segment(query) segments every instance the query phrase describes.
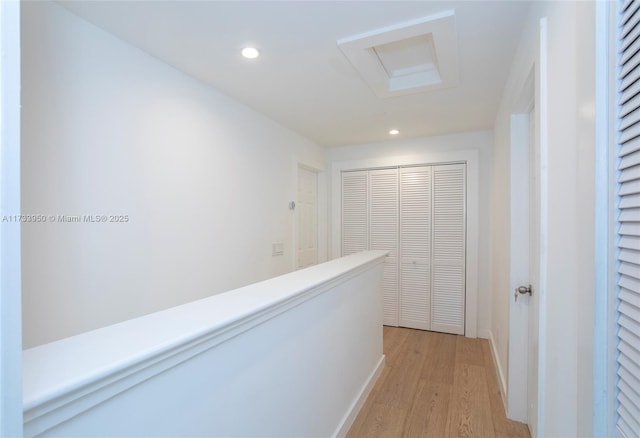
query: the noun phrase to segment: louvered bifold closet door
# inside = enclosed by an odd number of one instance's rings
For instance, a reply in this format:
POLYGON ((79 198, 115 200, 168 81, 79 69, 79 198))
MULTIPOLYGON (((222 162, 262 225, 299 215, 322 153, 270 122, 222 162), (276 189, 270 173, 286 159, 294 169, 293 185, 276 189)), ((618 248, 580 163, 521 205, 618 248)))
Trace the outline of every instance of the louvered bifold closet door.
POLYGON ((619 278, 618 289, 619 306, 618 327, 618 414, 618 429, 622 436, 631 437, 640 437, 640 2, 628 1, 622 5, 621 29, 620 78, 620 126, 618 155, 620 159, 618 175, 619 190, 618 245, 619 278))
POLYGON ((432 172, 429 166, 400 168, 400 301, 399 326, 428 330, 431 329, 431 269, 430 262, 431 258, 432 188, 432 172))
POLYGON ((344 256, 367 250, 368 250, 369 233, 368 220, 368 171, 357 171, 355 172, 342 172, 342 255, 344 256))
POLYGON ((466 207, 466 173, 464 164, 433 166, 433 218, 432 251, 431 330, 464 335, 465 305, 466 207))
POLYGON ((385 260, 383 271, 383 324, 397 326, 398 322, 398 272, 397 259, 398 253, 397 249, 398 245, 398 169, 389 169, 373 170, 369 172, 369 249, 390 251, 385 260))

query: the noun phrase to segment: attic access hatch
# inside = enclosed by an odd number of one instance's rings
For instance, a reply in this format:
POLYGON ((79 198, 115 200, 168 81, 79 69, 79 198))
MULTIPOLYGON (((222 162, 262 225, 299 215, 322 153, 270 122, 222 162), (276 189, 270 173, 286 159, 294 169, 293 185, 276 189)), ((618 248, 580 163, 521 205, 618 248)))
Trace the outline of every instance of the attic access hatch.
POLYGON ((385 98, 422 92, 456 86, 458 82, 458 60, 457 37, 455 26, 455 12, 451 10, 339 40, 337 45, 378 97, 385 98))

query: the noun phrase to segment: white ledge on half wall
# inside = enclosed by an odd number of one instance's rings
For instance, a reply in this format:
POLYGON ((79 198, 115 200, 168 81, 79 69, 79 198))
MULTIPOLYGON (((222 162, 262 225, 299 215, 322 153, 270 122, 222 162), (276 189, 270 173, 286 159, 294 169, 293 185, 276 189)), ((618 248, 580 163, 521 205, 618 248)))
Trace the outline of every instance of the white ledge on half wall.
POLYGON ((367 251, 327 262, 224 293, 29 349, 23 352, 23 398, 25 437, 44 432, 138 384, 263 323, 382 263, 386 251, 367 251))

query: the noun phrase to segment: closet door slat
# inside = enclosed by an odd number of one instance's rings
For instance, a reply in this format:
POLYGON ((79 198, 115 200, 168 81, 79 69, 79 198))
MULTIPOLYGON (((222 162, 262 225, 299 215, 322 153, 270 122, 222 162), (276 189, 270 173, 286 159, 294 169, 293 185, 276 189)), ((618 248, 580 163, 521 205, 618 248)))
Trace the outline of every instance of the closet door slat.
POLYGON ((342 175, 342 256, 344 256, 363 251, 368 250, 369 231, 368 222, 368 175, 366 171, 359 171, 357 172, 344 172, 342 175))
POLYGON ((404 327, 420 329, 431 329, 431 261, 432 205, 432 171, 430 166, 400 168, 400 301, 399 324, 404 327))
POLYGON ((433 166, 433 232, 431 330, 457 334, 464 334, 465 286, 466 230, 466 173, 464 164, 433 166))
POLYGON ((398 244, 398 170, 394 168, 369 171, 369 250, 387 250, 390 254, 386 257, 383 268, 383 321, 384 325, 398 326, 398 268, 397 264, 398 244))

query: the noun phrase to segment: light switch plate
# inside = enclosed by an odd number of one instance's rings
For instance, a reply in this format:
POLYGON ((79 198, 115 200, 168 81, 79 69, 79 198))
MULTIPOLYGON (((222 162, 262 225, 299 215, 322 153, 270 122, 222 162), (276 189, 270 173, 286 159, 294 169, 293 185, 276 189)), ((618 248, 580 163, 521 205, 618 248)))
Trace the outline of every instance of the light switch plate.
POLYGON ((284 244, 282 243, 273 243, 272 246, 272 256, 282 256, 284 253, 284 244))

